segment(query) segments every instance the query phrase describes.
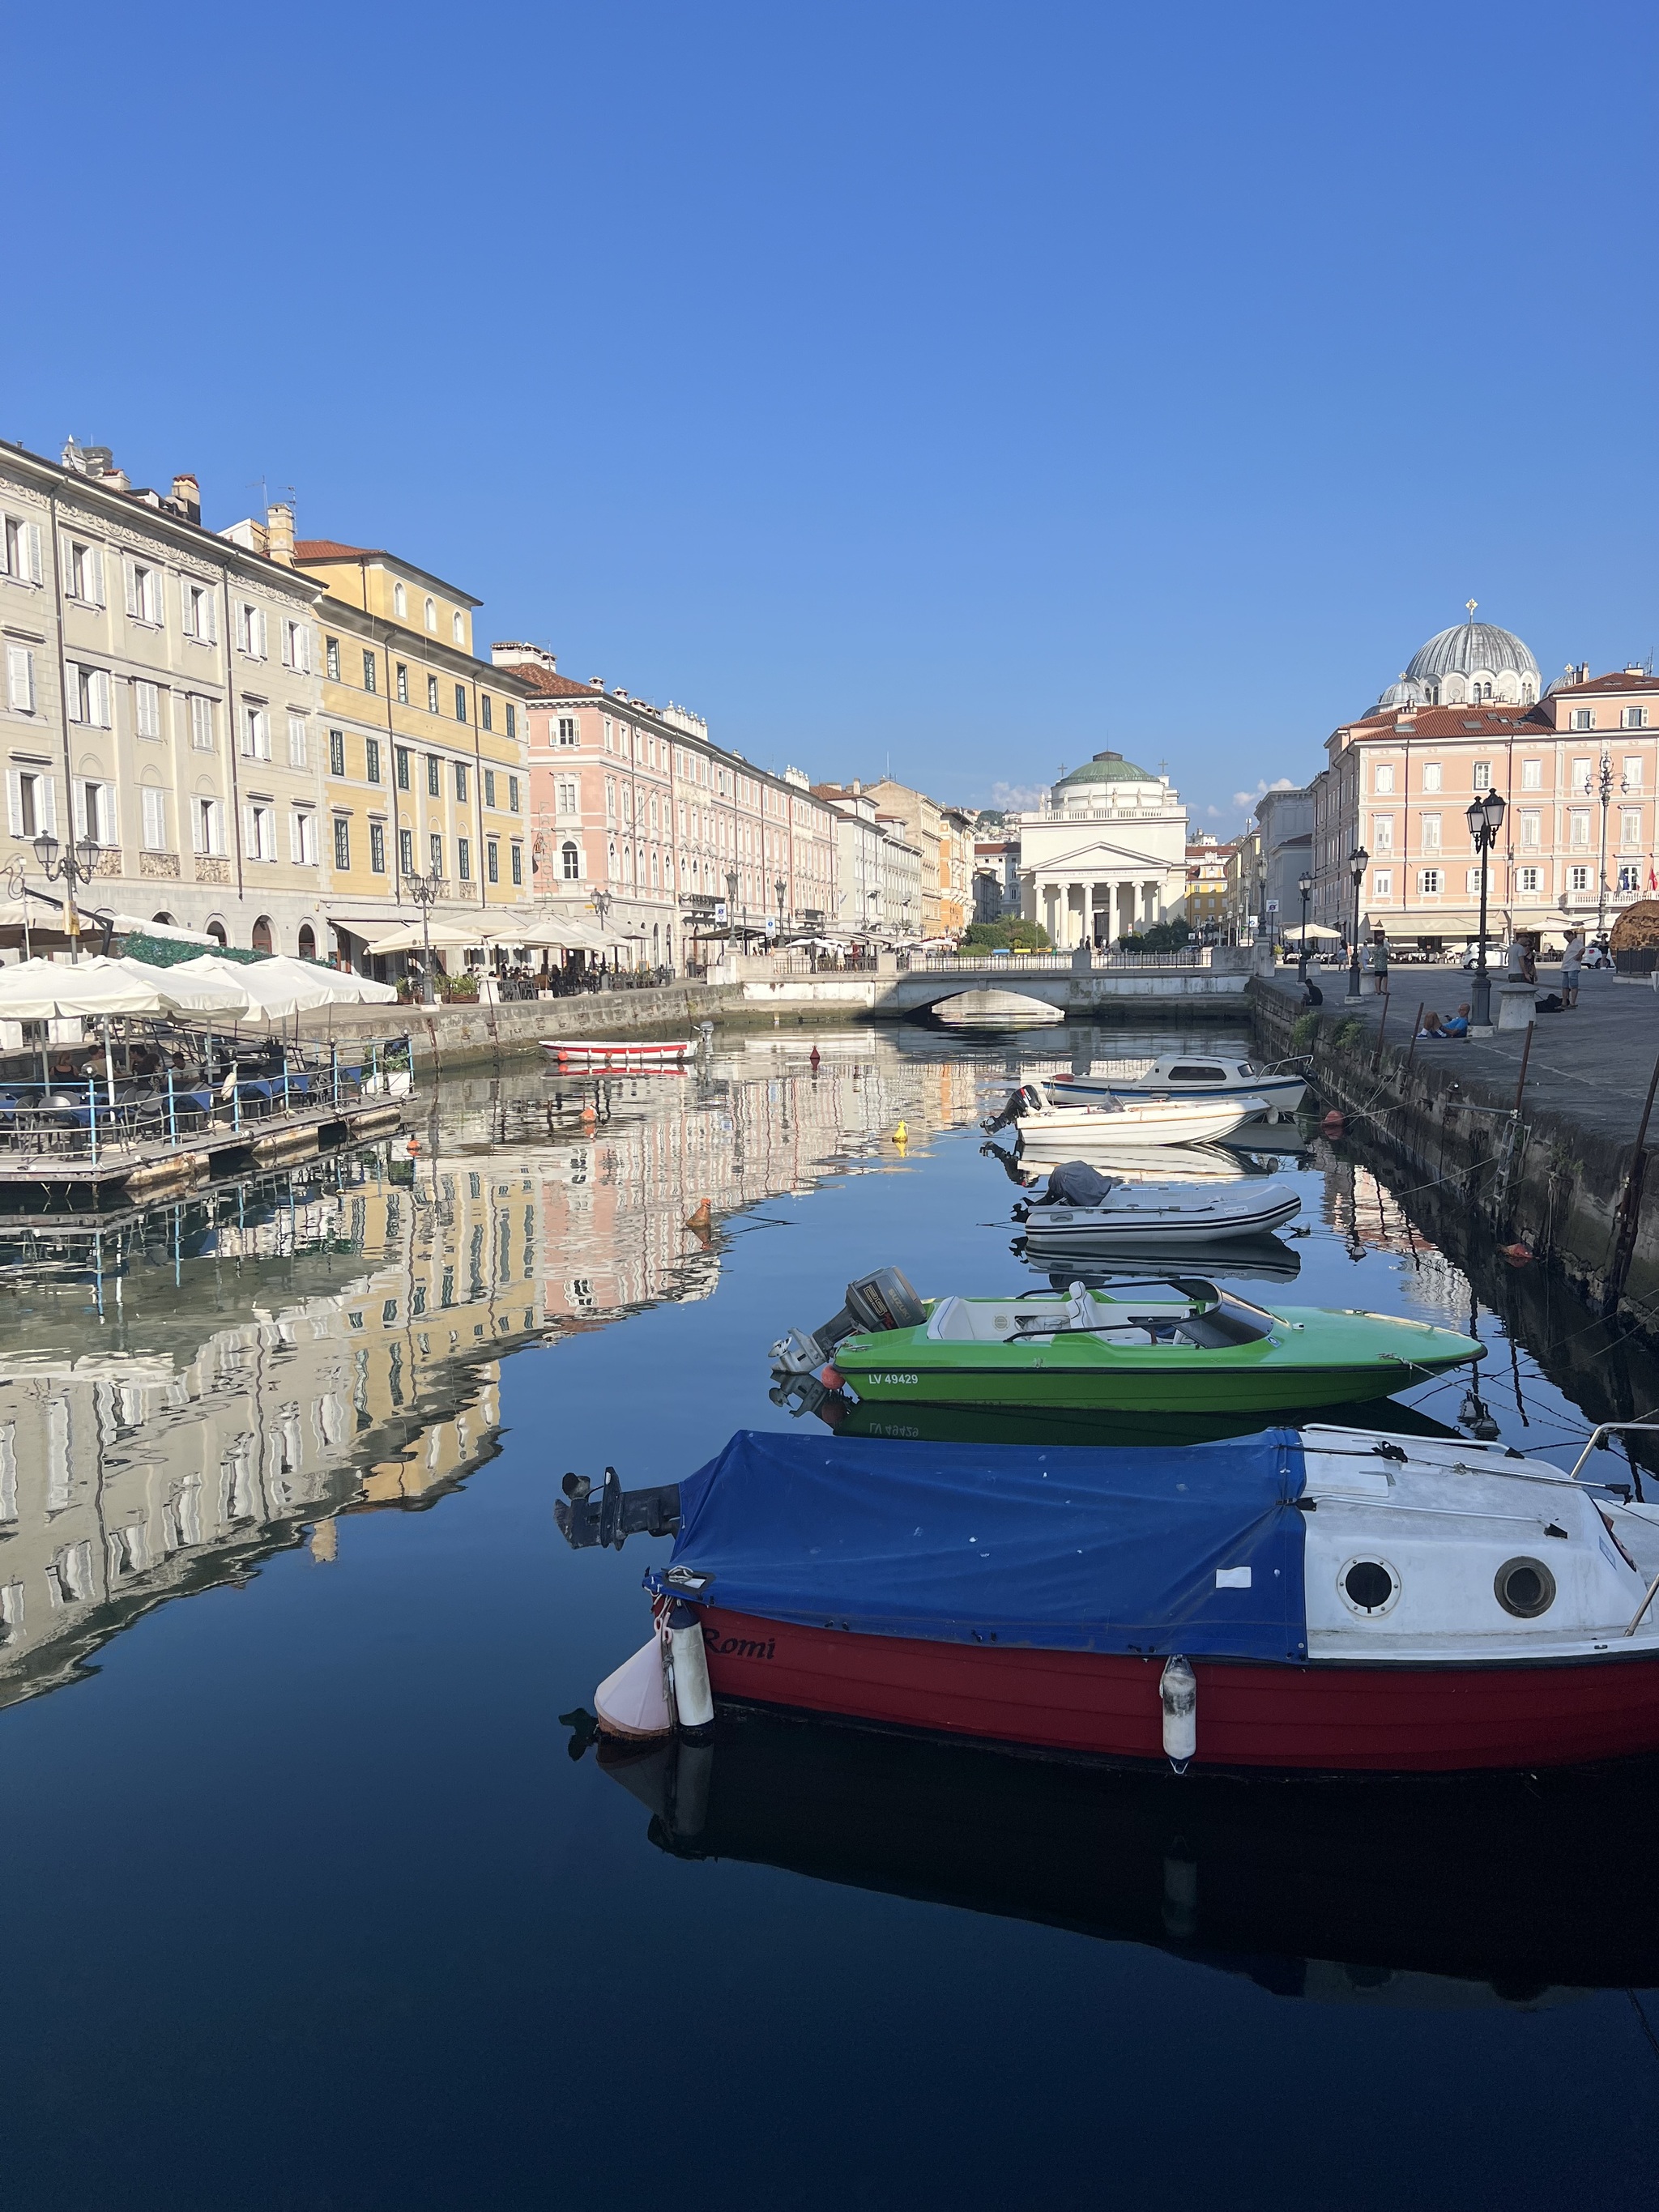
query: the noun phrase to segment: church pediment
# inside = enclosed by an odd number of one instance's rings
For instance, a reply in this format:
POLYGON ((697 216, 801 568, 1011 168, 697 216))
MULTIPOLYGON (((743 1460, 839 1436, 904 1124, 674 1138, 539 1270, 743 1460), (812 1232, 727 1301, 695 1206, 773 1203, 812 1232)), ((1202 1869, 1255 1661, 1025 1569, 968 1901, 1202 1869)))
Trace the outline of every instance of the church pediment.
POLYGON ((1179 864, 1162 854, 1133 850, 1098 838, 1084 846, 1042 858, 1041 861, 1034 861, 1029 872, 1046 874, 1094 869, 1132 867, 1164 873, 1179 864))

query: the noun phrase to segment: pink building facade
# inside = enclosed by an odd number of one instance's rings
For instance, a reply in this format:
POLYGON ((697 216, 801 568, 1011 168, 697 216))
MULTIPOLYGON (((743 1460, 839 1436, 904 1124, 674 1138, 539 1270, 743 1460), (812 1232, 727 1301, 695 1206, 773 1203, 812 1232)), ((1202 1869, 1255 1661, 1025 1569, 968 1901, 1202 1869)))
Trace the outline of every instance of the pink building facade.
POLYGON ((642 964, 680 969, 698 956, 698 940, 730 923, 758 940, 769 921, 786 935, 821 927, 836 911, 836 850, 832 815, 796 769, 775 775, 714 744, 702 719, 671 704, 662 709, 595 679, 585 684, 558 674, 554 655, 532 645, 505 643, 492 647, 495 665, 511 668, 533 689, 525 709, 528 734, 532 898, 543 911, 592 918, 602 894, 610 926, 629 933, 642 964))

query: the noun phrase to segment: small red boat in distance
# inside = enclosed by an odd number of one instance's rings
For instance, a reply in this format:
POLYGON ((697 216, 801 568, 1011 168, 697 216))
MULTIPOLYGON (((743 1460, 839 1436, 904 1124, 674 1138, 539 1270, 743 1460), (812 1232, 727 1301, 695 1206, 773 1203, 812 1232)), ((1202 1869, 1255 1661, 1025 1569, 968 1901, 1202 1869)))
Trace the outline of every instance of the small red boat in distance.
POLYGON ((602 1063, 645 1066, 678 1066, 696 1054, 696 1040, 591 1040, 559 1038, 541 1040, 543 1050, 557 1061, 592 1065, 602 1063))

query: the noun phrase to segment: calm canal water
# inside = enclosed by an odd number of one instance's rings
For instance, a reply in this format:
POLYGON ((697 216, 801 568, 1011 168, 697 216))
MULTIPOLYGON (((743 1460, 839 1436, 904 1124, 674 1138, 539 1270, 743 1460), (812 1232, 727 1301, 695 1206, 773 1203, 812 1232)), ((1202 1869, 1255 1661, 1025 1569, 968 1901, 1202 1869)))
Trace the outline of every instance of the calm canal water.
MULTIPOLYGON (((82 1249, 10 1243, 0 1266, 0 2205, 22 2208, 720 2207, 880 2208, 1647 2206, 1659 2104, 1659 1920, 1647 1871, 1652 1775, 1400 1787, 1123 1777, 778 1723, 723 1725, 702 1832, 679 1835, 650 1776, 607 1771, 566 1721, 649 1630, 640 1574, 665 1545, 573 1555, 552 1522, 563 1471, 673 1481, 744 1426, 788 1426, 768 1397, 767 1344, 834 1310, 848 1278, 890 1261, 927 1291, 1012 1283, 1011 1188, 976 1127, 1016 1066, 1170 1049, 1165 1032, 983 1040, 856 1033, 766 1034, 720 1039, 710 1076, 557 1085, 535 1068, 423 1099, 414 1158, 401 1143, 82 1249), (717 1222, 706 1243, 683 1225, 704 1196, 717 1222)), ((1247 1295, 1474 1322, 1491 1347, 1483 1389, 1505 1438, 1570 1464, 1591 1416, 1659 1402, 1659 1376, 1560 1298, 1472 1261, 1478 1290, 1434 1242, 1435 1193, 1401 1198, 1347 1152, 1316 1143, 1273 1163, 1303 1189, 1305 1235, 1237 1281, 1247 1295)), ((1416 1419, 1455 1422, 1462 1380, 1408 1394, 1416 1419)))

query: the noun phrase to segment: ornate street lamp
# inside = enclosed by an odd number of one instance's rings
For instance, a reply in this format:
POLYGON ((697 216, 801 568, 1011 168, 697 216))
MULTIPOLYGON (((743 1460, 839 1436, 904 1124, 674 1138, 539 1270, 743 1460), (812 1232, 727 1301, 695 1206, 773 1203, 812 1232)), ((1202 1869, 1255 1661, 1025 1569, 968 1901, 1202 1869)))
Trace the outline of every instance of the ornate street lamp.
POLYGON ((61 848, 56 836, 44 832, 32 841, 38 866, 48 882, 63 881, 66 893, 66 927, 70 939, 71 963, 77 963, 80 925, 76 900, 76 885, 91 880, 103 849, 96 840, 84 836, 61 848))
POLYGON ((440 896, 442 879, 435 874, 425 875, 406 871, 403 879, 407 894, 421 908, 423 940, 423 970, 422 981, 422 1004, 430 1006, 434 1002, 429 927, 430 909, 440 896))
POLYGON ((1298 887, 1301 901, 1301 927, 1300 951, 1297 969, 1299 981, 1306 981, 1308 942, 1307 934, 1310 897, 1314 886, 1312 876, 1305 872, 1299 877, 1298 887))
POLYGON ((1480 884, 1479 930, 1474 1004, 1471 1033, 1491 1030, 1490 986, 1486 963, 1489 855, 1498 838, 1506 809, 1502 795, 1492 791, 1474 799, 1465 811, 1471 837, 1480 860, 1480 884))
POLYGON ((1608 893, 1607 854, 1608 811, 1613 781, 1610 759, 1605 750, 1601 757, 1598 778, 1601 818, 1597 933, 1598 942, 1606 932, 1606 910, 1608 893))
POLYGON ((1359 954, 1359 935, 1361 891, 1370 855, 1362 846, 1358 848, 1351 854, 1348 863, 1353 887, 1353 916, 1348 1000, 1358 1000, 1361 994, 1359 954))
POLYGON ((775 879, 774 887, 777 902, 780 940, 783 933, 785 906, 787 887, 787 879, 781 875, 775 879))
POLYGON ((727 933, 729 947, 733 934, 734 921, 737 907, 739 878, 738 872, 734 869, 727 872, 726 880, 728 893, 727 906, 728 909, 727 933))

